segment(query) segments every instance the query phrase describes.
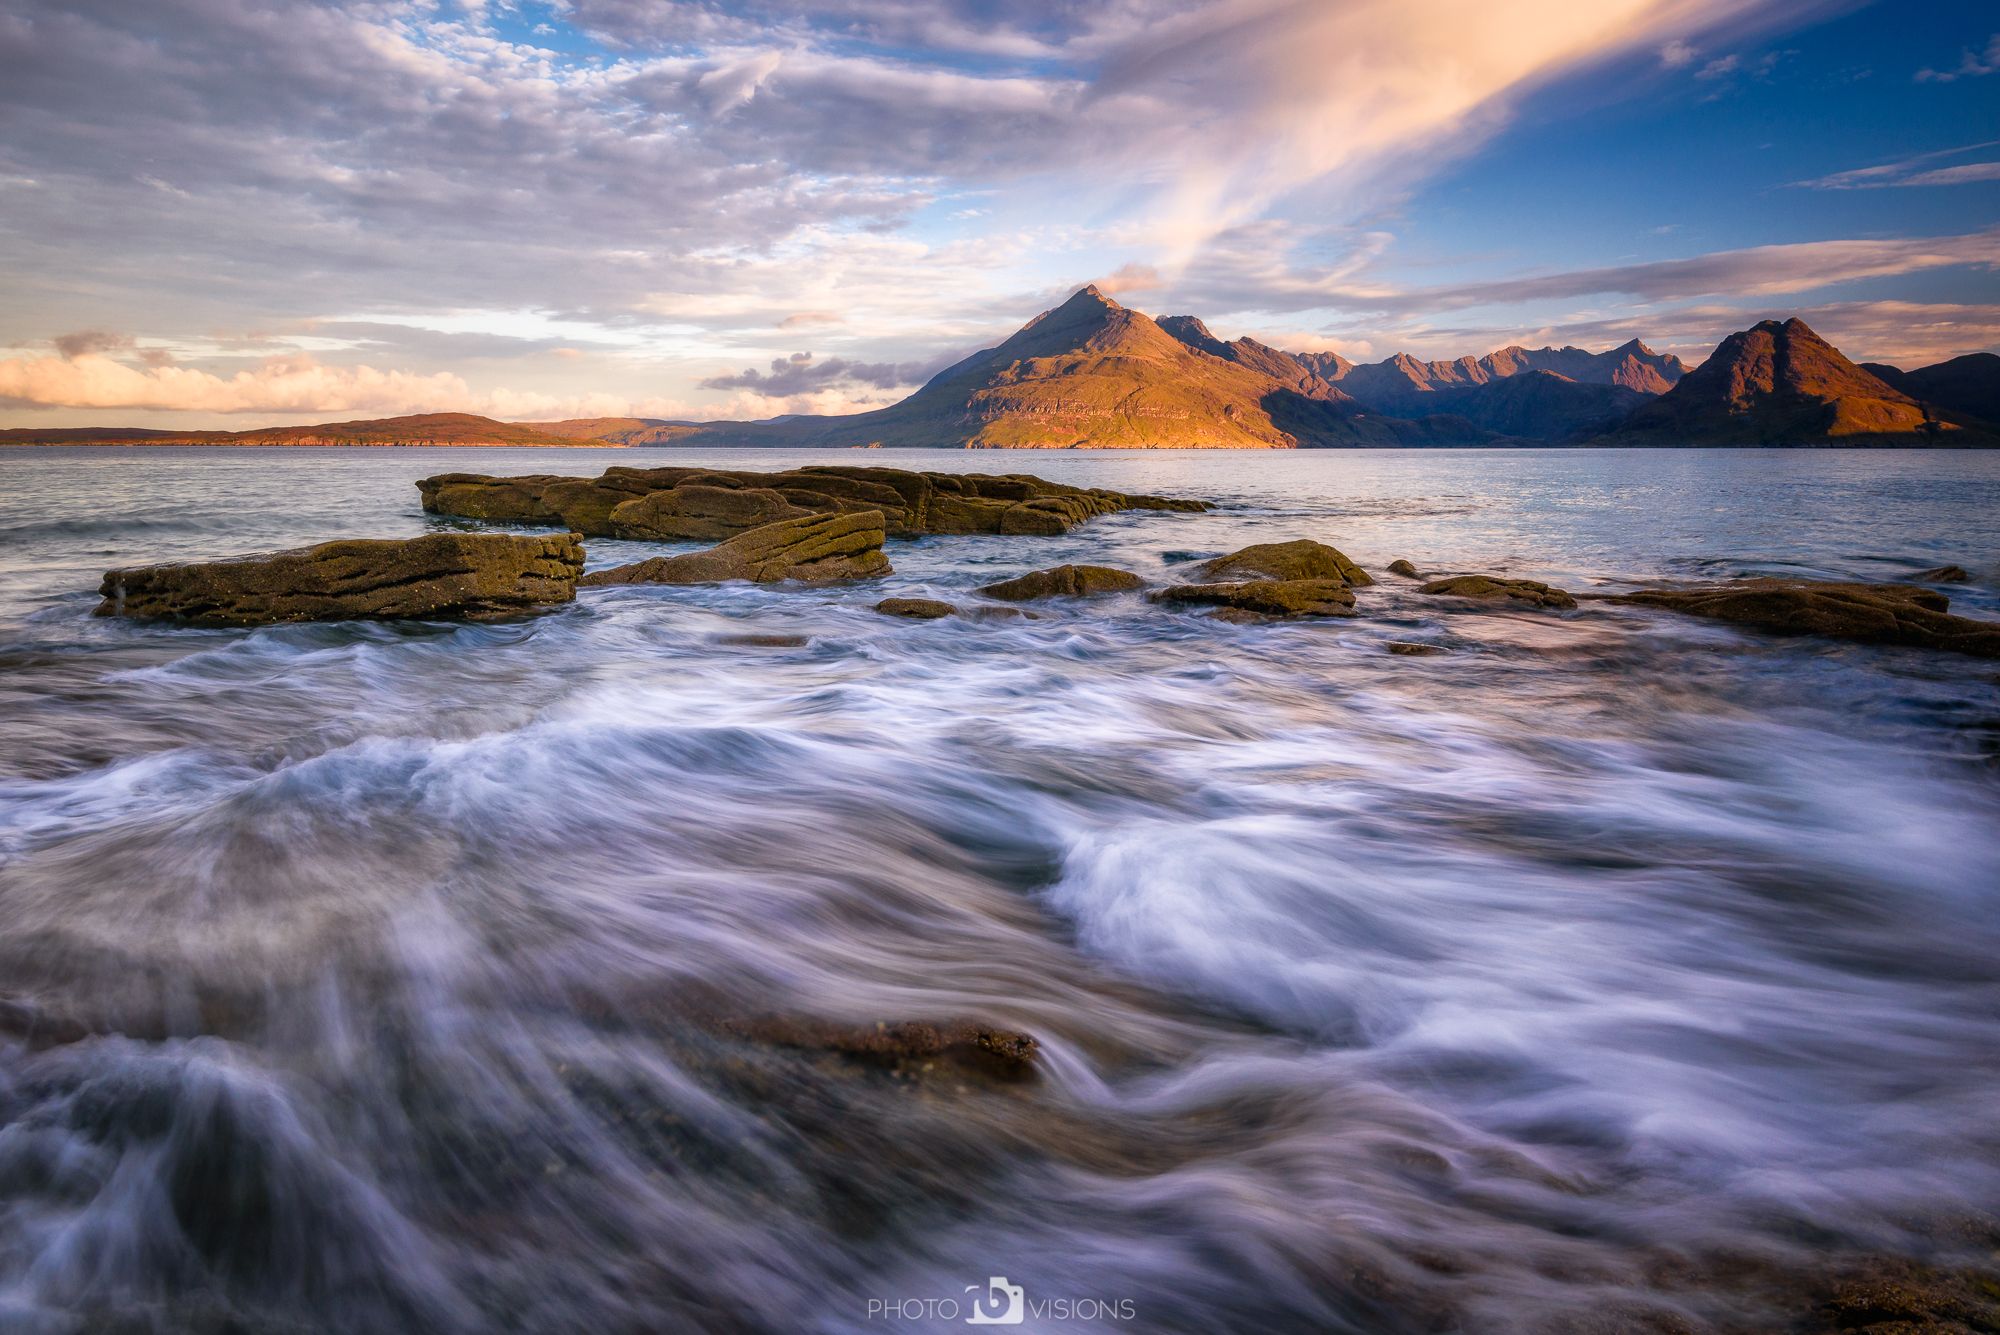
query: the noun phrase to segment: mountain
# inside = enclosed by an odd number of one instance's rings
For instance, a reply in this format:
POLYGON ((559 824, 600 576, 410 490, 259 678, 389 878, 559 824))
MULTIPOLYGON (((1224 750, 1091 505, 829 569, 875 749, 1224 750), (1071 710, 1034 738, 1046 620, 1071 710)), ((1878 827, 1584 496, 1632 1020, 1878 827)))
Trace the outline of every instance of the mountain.
POLYGON ((703 428, 703 424, 662 419, 623 417, 601 417, 543 421, 530 421, 517 424, 547 435, 577 441, 629 446, 657 446, 668 445, 703 428))
POLYGON ((1456 414, 1482 429, 1510 437, 1564 443, 1613 429, 1653 396, 1615 383, 1580 383, 1551 371, 1537 369, 1501 377, 1472 388, 1435 393, 1439 410, 1456 414))
POLYGON ((1226 345, 1186 317, 1169 319, 1182 337, 1088 285, 999 344, 945 369, 910 397, 888 408, 841 417, 798 417, 768 423, 713 423, 685 441, 701 445, 914 446, 981 448, 1272 448, 1483 443, 1492 437, 1458 418, 1411 422, 1367 411, 1285 353, 1245 339, 1226 345))
POLYGON ((1768 321, 1726 337, 1709 359, 1665 394, 1641 406, 1613 432, 1591 443, 1617 445, 1990 444, 1994 439, 1953 415, 1921 402, 1851 362, 1796 317, 1782 322, 1768 321))
POLYGON ((1861 367, 1907 395, 1991 424, 2000 424, 2000 356, 1992 353, 1973 353, 1911 371, 1880 363, 1863 363, 1861 367))
POLYGON ((1480 357, 1464 357, 1447 361, 1424 361, 1404 352, 1379 363, 1354 365, 1328 378, 1348 395, 1383 412, 1424 411, 1428 395, 1473 390, 1492 382, 1542 371, 1577 384, 1610 385, 1648 395, 1665 393, 1687 373, 1684 363, 1672 355, 1656 353, 1636 339, 1604 353, 1592 353, 1576 347, 1529 349, 1514 345, 1480 357))
POLYGON ((0 431, 0 444, 90 444, 328 446, 512 446, 569 447, 600 444, 594 440, 564 439, 523 426, 472 414, 445 413, 350 421, 297 427, 256 429, 239 432, 149 432, 123 428, 31 428, 0 431))

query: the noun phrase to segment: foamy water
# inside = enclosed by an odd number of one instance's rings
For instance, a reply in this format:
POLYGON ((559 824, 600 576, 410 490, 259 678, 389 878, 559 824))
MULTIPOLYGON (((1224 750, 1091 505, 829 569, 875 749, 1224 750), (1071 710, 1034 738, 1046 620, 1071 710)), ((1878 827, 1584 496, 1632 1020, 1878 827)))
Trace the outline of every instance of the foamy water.
MULTIPOLYGON (((870 610, 890 592, 966 599, 976 583, 1070 559, 1125 565, 1150 577, 1251 541, 1316 536, 1366 565, 1503 571, 1587 590, 1639 579, 1782 571, 1883 579, 1952 560, 1976 571, 1957 609, 2000 616, 2000 459, 1973 454, 1464 452, 1247 456, 885 456, 883 463, 1002 470, 1221 501, 1214 515, 1113 515, 1060 538, 932 538, 891 547, 898 575, 869 588, 611 588, 535 621, 484 627, 328 625, 203 632, 89 618, 104 567, 425 530, 413 479, 442 470, 595 472, 633 451, 86 451, 0 454, 0 1329, 853 1330, 961 1325, 995 1275, 1025 1290, 1029 1330, 1767 1330, 1797 1317, 1791 1277, 1837 1255, 1977 1256, 2000 1200, 2000 695, 1991 663, 1765 637, 1645 610, 1449 613, 1386 575, 1351 622, 1243 627, 1122 598, 1042 607, 1037 621, 902 623, 870 610), (1041 1075, 1023 1084, 950 1069, 890 1071, 747 1037, 738 1022, 771 1015, 839 1024, 969 1020, 1035 1035, 1041 1075), (1448 656, 1392 657, 1386 639, 1436 641, 1448 656)), ((593 567, 664 548, 593 541, 593 567)), ((733 451, 730 464, 779 467, 801 456, 733 451)))

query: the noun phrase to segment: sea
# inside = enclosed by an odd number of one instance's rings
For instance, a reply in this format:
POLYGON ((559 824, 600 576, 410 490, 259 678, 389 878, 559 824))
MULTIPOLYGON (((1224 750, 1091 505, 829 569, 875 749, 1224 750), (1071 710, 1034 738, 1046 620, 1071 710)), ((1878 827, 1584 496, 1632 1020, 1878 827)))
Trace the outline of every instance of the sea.
MULTIPOLYGON (((1854 450, 1119 452, 58 448, 0 451, 0 1329, 15 1331, 853 1332, 1009 1323, 1037 1331, 1656 1332, 1806 1329, 1850 1268, 1991 1264, 2000 1231, 2000 664, 1954 655, 1766 635, 1657 610, 1587 601, 1573 613, 1444 605, 1384 567, 1525 576, 1582 593, 1755 574, 1884 581, 1955 563, 1954 611, 2000 619, 2000 453, 1854 450), (414 481, 438 472, 581 474, 667 462, 769 469, 818 462, 1006 473, 1215 501, 1212 513, 1121 512, 1055 537, 936 536, 889 544, 895 575, 863 586, 615 587, 503 624, 333 623, 215 631, 92 617, 105 569, 476 526, 423 513, 414 481), (1120 566, 1165 583, 1200 558, 1292 537, 1330 542, 1376 575, 1351 619, 1246 625, 1125 595, 1034 605, 1034 618, 902 621, 872 610, 888 594, 978 603, 977 585, 1068 561, 1120 566), (1026 1073, 953 1034, 1031 1035, 1026 1073), (957 1046, 885 1055, 904 1025, 928 1025, 957 1046)), ((592 568, 691 546, 590 540, 592 568)))

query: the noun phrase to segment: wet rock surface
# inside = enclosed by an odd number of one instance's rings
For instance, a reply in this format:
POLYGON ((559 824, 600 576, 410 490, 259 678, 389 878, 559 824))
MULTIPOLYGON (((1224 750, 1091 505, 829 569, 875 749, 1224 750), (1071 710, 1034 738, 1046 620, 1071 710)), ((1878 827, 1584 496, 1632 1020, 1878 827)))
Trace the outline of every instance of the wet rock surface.
POLYGON ((1373 578, 1337 549, 1310 539, 1300 539, 1279 543, 1256 544, 1206 562, 1198 568, 1206 583, 1240 582, 1253 577, 1276 581, 1338 581, 1352 587, 1365 587, 1374 584, 1373 578))
POLYGON ((1390 572, 1409 579, 1418 579, 1422 577, 1414 564, 1406 559, 1398 559, 1391 562, 1387 568, 1390 572))
POLYGON ((936 1062, 1009 1080, 1031 1078, 1040 1046, 1031 1035, 978 1022, 883 1021, 868 1025, 845 1025, 807 1018, 765 1017, 728 1024, 729 1030, 754 1041, 784 1047, 831 1052, 863 1063, 892 1067, 915 1065, 927 1070, 936 1062))
POLYGON ((1004 601, 1026 601, 1055 597, 1088 597, 1135 590, 1143 586, 1143 579, 1132 572, 1105 566, 1066 564, 1054 568, 1026 573, 1011 579, 981 586, 977 592, 1004 601))
POLYGON ((1402 656, 1438 656, 1448 654, 1449 650, 1442 646, 1428 643, 1405 641, 1386 641, 1383 647, 1390 654, 1402 656))
POLYGON ((886 616, 923 620, 940 619, 955 615, 960 611, 955 605, 941 600, 911 597, 893 597, 884 599, 876 604, 874 610, 886 616))
POLYGON ((1424 595, 1498 602, 1508 602, 1543 608, 1570 609, 1577 605, 1575 598, 1566 591, 1536 581, 1477 575, 1466 575, 1433 580, 1423 585, 1418 591, 1424 595))
POLYGON ((1158 603, 1208 605, 1265 618, 1354 616, 1354 593, 1343 581, 1330 579, 1301 579, 1293 580, 1253 580, 1228 583, 1174 585, 1151 596, 1158 603))
POLYGON ((417 483, 428 512, 497 522, 563 524, 589 536, 666 540, 719 540, 754 527, 810 514, 880 512, 890 536, 911 537, 927 534, 1059 534, 1092 517, 1129 510, 1206 511, 1209 502, 1070 486, 1023 474, 995 475, 922 472, 893 468, 826 465, 775 472, 720 470, 688 466, 610 468, 597 479, 536 475, 505 477, 461 473, 432 476, 417 483))
POLYGON ((585 586, 652 583, 667 584, 701 584, 740 580, 761 583, 788 581, 823 583, 881 577, 893 572, 881 548, 885 538, 881 513, 870 511, 850 514, 811 515, 773 523, 745 532, 709 550, 651 559, 587 575, 578 582, 585 586))
POLYGON ((1775 632, 1950 651, 1988 658, 2000 657, 2000 624, 1949 614, 1949 598, 1934 590, 1903 584, 1865 584, 1764 578, 1679 588, 1642 590, 1605 599, 1615 603, 1655 607, 1775 632))
POLYGON ((1933 583, 1959 583, 1970 582, 1972 578, 1971 574, 1963 568, 1954 563, 1925 570, 1912 577, 1920 582, 1933 583))
POLYGON ((370 619, 492 620, 518 616, 573 599, 585 555, 576 535, 529 536, 487 533, 440 533, 407 540, 350 539, 270 554, 219 561, 113 569, 104 576, 96 615, 171 620, 206 626, 243 626, 287 622, 370 619))

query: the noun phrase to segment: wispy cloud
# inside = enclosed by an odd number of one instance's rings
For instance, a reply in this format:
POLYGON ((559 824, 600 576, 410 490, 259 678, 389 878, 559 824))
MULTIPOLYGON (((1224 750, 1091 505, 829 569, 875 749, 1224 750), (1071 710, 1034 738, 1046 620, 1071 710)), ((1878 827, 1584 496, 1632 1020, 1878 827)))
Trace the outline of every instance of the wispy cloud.
POLYGON ((1964 78, 1984 77, 2000 69, 2000 34, 1993 34, 1983 52, 1976 52, 1969 48, 1963 51, 1960 63, 1955 67, 1943 70, 1927 67, 1919 69, 1914 76, 1916 82, 1952 83, 1964 78))
POLYGON ((1987 161, 1961 164, 1949 167, 1931 167, 1927 165, 1965 154, 2000 147, 2000 140, 1987 141, 1919 154, 1896 161, 1847 170, 1791 183, 1794 187, 1827 190, 1871 189, 1911 186, 1945 186, 2000 179, 2000 163, 1987 161))

